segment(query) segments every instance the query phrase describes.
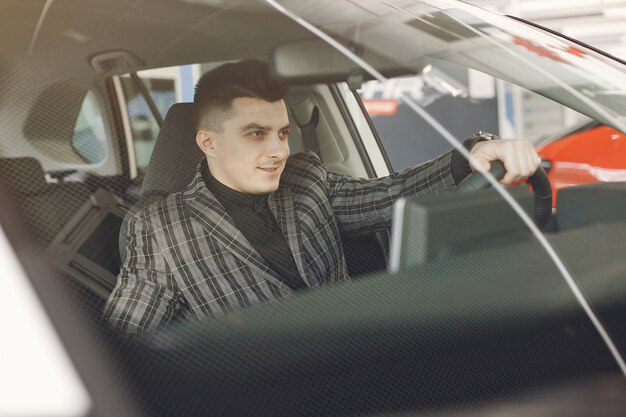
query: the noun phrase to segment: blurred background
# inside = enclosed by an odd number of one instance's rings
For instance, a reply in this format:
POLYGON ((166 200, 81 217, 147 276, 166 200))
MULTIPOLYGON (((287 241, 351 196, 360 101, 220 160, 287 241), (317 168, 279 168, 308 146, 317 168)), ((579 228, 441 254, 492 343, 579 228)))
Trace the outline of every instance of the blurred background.
POLYGON ((517 16, 540 24, 603 50, 622 59, 626 59, 626 1, 620 0, 471 0, 467 3, 474 4, 496 12, 517 16))

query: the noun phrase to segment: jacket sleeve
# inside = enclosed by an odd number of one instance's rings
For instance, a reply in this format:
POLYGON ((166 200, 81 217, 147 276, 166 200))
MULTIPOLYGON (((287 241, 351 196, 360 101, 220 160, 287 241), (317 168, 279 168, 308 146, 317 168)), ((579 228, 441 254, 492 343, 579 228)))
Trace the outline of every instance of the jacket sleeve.
POLYGON ((456 187, 450 169, 451 156, 451 150, 434 159, 382 178, 368 179, 356 178, 327 171, 326 180, 326 186, 328 195, 341 232, 356 235, 384 230, 390 227, 394 202, 401 197, 420 196, 430 195, 452 190, 456 187))
POLYGON ((150 224, 147 220, 136 215, 129 222, 126 251, 126 257, 118 278, 117 284, 113 290, 104 308, 103 316, 114 328, 123 333, 142 333, 147 330, 152 330, 164 324, 175 313, 177 305, 177 293, 172 274, 158 246, 154 233, 150 224))

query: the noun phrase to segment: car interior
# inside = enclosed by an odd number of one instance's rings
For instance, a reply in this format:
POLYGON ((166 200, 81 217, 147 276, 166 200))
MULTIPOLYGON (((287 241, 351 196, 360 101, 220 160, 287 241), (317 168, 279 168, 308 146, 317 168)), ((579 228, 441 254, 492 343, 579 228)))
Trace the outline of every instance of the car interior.
MULTIPOLYGON (((406 201, 395 249, 389 233, 341 237, 353 282, 204 322, 178 322, 143 341, 120 339, 98 317, 124 260, 128 219, 142 208, 186 187, 203 155, 195 143, 191 102, 177 100, 163 119, 146 171, 137 168, 121 78, 143 69, 202 63, 216 64, 245 57, 259 57, 271 63, 288 58, 287 41, 312 40, 312 35, 299 25, 258 2, 180 1, 141 1, 131 6, 126 0, 57 0, 42 21, 41 3, 12 0, 0 4, 0 33, 15 40, 0 46, 0 126, 0 186, 12 198, 9 203, 50 272, 98 340, 105 359, 119 368, 142 412, 152 415, 179 415, 182 408, 195 416, 212 409, 221 415, 351 415, 402 416, 416 410, 435 417, 437 410, 457 410, 481 404, 547 401, 541 392, 564 392, 560 398, 572 398, 598 384, 607 383, 619 393, 626 392, 613 356, 564 281, 562 269, 505 200, 491 188, 406 201), (97 111, 88 131, 77 133, 89 94, 97 111), (263 30, 254 29, 257 22, 264 21, 263 30)), ((560 190, 557 205, 543 234, 611 334, 619 351, 626 352, 626 331, 623 318, 626 311, 626 210, 626 182, 588 184, 560 190)), ((293 78, 286 101, 292 125, 289 138, 291 153, 312 149, 331 170, 364 178, 386 175, 391 171, 374 130, 358 122, 348 108, 360 79, 354 80, 354 66, 331 73, 293 78)), ((510 188, 512 196, 530 216, 534 215, 534 194, 524 185, 510 188)))

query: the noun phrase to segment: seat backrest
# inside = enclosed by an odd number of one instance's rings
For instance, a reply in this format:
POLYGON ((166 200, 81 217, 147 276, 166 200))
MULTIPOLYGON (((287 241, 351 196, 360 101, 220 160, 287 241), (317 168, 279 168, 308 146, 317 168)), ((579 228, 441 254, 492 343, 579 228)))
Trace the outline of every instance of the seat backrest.
POLYGON ((159 201, 174 192, 182 191, 195 175, 197 165, 204 155, 195 142, 195 128, 193 120, 193 103, 176 103, 171 106, 162 123, 144 178, 141 191, 141 197, 128 211, 121 225, 119 236, 119 249, 122 262, 125 258, 126 243, 129 219, 136 213, 151 204, 159 201))
POLYGON ((0 158, 0 177, 5 185, 12 194, 17 195, 32 195, 44 192, 47 185, 44 172, 41 165, 37 159, 30 157, 17 157, 15 158, 0 158))
POLYGON ((20 157, 16 158, 0 158, 0 177, 11 193, 21 216, 37 243, 47 246, 89 197, 90 193, 88 187, 81 183, 47 183, 44 172, 41 165, 37 159, 30 157, 20 157))

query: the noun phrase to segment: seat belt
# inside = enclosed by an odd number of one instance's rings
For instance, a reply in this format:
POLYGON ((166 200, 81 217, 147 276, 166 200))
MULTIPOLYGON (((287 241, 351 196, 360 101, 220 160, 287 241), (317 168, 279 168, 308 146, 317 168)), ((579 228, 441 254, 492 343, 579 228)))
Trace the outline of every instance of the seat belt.
POLYGON ((308 123, 304 124, 298 124, 301 131, 301 133, 305 150, 310 150, 314 151, 317 155, 321 157, 319 145, 316 130, 317 126, 319 122, 319 111, 317 106, 314 106, 312 112, 311 117, 308 123))

